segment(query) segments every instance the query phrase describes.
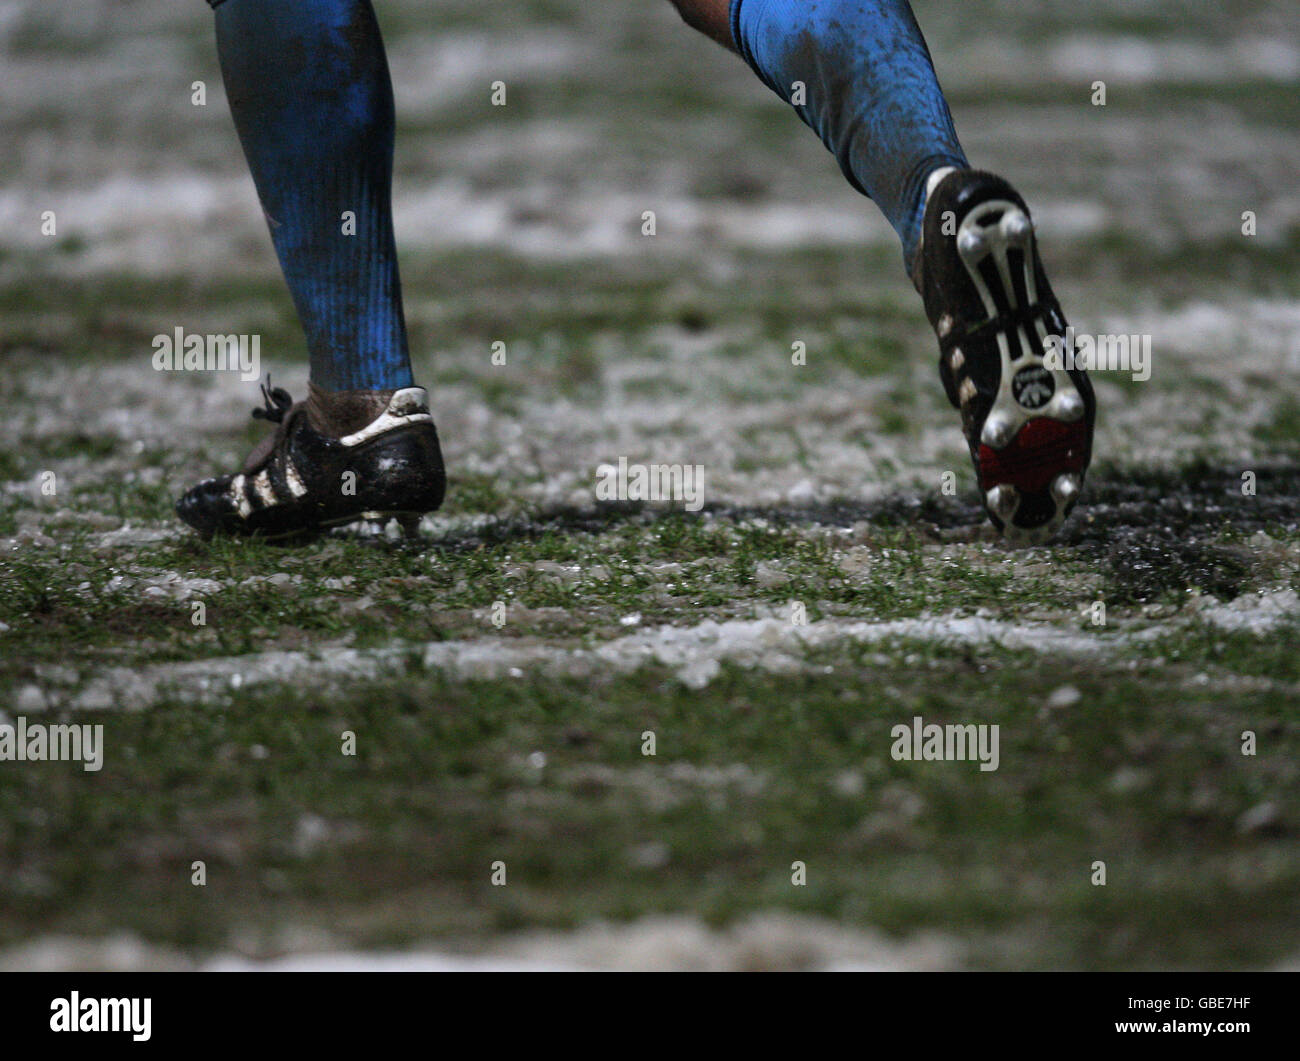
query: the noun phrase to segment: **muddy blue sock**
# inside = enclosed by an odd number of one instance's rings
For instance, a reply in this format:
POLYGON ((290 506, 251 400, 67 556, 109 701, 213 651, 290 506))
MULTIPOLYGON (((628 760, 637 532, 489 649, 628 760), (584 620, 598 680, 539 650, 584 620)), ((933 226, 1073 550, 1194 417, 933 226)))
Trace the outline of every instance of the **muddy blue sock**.
POLYGON ((737 50, 768 86, 791 104, 834 154, 850 183, 876 203, 902 240, 905 260, 911 270, 920 239, 926 176, 940 166, 968 166, 935 74, 928 50, 907 0, 731 0, 731 27, 737 50))
POLYGON ((210 0, 215 8, 219 56, 228 99, 279 259, 307 338, 313 384, 326 391, 401 388, 412 384, 391 215, 390 197, 394 130, 393 96, 385 52, 370 0, 210 0))

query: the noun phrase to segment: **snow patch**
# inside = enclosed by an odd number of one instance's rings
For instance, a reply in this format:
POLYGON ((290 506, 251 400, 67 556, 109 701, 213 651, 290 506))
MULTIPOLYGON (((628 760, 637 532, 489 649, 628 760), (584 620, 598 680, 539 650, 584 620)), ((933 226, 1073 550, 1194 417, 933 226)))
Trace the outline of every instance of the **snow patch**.
POLYGON ((1209 599, 1202 599, 1195 608, 1196 613, 1204 620, 1219 628, 1230 631, 1243 631, 1255 634, 1267 633, 1279 625, 1300 620, 1300 598, 1293 589, 1281 589, 1253 595, 1243 595, 1226 604, 1221 604, 1209 599))
MULTIPOLYGON (((648 663, 666 666, 689 688, 703 688, 716 678, 723 662, 774 673, 793 673, 806 668, 809 649, 910 639, 957 645, 998 644, 1007 648, 1073 655, 1094 655, 1159 632, 1158 628, 1132 635, 1075 633, 1044 623, 1011 623, 979 617, 951 616, 881 621, 823 620, 800 627, 778 619, 708 621, 689 627, 663 626, 630 634, 590 647, 565 647, 532 639, 496 638, 428 643, 422 650, 423 665, 462 678, 500 679, 529 668, 550 675, 584 676, 602 671, 629 673, 648 663)), ((367 650, 323 645, 311 652, 275 651, 235 657, 151 665, 143 668, 112 667, 95 674, 80 692, 58 705, 91 710, 140 710, 169 695, 200 703, 220 702, 234 689, 269 683, 297 683, 372 680, 401 673, 419 645, 396 644, 367 650)))
POLYGON ((572 932, 535 931, 504 938, 485 950, 414 949, 402 951, 368 952, 336 950, 298 953, 262 959, 226 953, 195 961, 171 950, 151 947, 130 935, 94 940, 50 936, 0 953, 0 971, 143 971, 148 970, 320 972, 327 971, 747 971, 930 971, 959 969, 962 952, 952 940, 932 933, 898 943, 870 930, 855 930, 823 919, 774 911, 761 913, 725 928, 713 929, 696 918, 682 915, 647 917, 629 924, 594 923, 572 932))

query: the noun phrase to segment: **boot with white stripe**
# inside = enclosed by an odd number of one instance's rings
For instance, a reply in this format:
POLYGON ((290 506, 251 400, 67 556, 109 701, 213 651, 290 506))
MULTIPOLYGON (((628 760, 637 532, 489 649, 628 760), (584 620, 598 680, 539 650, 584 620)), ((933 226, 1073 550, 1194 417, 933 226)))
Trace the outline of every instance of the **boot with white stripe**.
POLYGON ((398 519, 407 535, 414 534, 421 516, 439 507, 445 491, 445 475, 438 438, 423 388, 412 387, 371 395, 373 418, 334 433, 315 429, 307 402, 295 403, 284 389, 263 387, 265 407, 254 410, 254 416, 277 423, 275 433, 251 453, 238 473, 200 482, 177 501, 177 516, 204 535, 255 536, 270 539, 294 537, 361 520, 398 519))
POLYGON ((949 400, 959 412, 987 511, 996 527, 1010 540, 1025 543, 1043 542, 1060 527, 1078 499, 1091 455, 1096 410, 1093 389, 1086 373, 1047 355, 1065 342, 1066 322, 1039 259, 1033 222, 1022 198, 1003 178, 977 170, 954 170, 935 177, 927 200, 917 282, 940 343, 940 374, 949 400))

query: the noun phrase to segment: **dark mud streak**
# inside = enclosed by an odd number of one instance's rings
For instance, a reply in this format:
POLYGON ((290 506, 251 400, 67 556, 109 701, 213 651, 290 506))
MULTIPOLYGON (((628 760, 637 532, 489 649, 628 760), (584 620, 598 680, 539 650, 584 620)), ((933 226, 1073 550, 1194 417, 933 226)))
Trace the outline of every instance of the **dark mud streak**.
POLYGON ((1106 598, 1114 603, 1139 603, 1195 587, 1224 601, 1236 598, 1251 574, 1254 559, 1249 549, 1212 542, 1224 532, 1243 535, 1278 527, 1293 531, 1300 523, 1300 466, 1293 462, 1277 462, 1254 467, 1256 493, 1249 497, 1242 493, 1244 467, 1216 467, 1200 461, 1179 471, 1145 470, 1103 474, 1089 488, 1085 513, 1067 523, 1059 542, 1107 565, 1106 598))
MULTIPOLYGON (((1194 587, 1227 601, 1239 595, 1252 570, 1250 551, 1213 541, 1225 532, 1244 535, 1271 528, 1300 528, 1300 462, 1278 461, 1254 465, 1256 495, 1242 495, 1242 467, 1195 463, 1180 469, 1099 469, 1089 481, 1083 507, 1069 520, 1053 546, 1056 551, 1071 551, 1102 566, 1106 574, 1105 599, 1112 604, 1140 603, 1194 587)), ((591 510, 561 509, 545 516, 507 519, 482 528, 450 534, 438 540, 436 548, 459 553, 517 540, 531 540, 548 533, 604 533, 625 523, 649 526, 668 519, 719 518, 736 521, 762 518, 772 523, 806 527, 845 527, 861 521, 881 528, 910 530, 936 542, 948 539, 951 531, 978 528, 986 521, 982 509, 972 500, 896 494, 879 500, 833 502, 802 507, 709 505, 696 517, 630 503, 610 503, 591 510)))

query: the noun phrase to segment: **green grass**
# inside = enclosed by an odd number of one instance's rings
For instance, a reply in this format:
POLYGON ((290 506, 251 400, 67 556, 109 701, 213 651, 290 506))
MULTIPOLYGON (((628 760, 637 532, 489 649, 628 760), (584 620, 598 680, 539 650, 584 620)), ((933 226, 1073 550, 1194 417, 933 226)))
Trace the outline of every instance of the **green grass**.
MULTIPOLYGON (((799 911, 905 940, 935 931, 980 968, 1260 967, 1295 958, 1300 894, 1296 614, 1258 632, 1225 630, 1220 607, 1300 586, 1300 409, 1276 328, 1259 328, 1217 353, 1198 335, 1155 335, 1155 373, 1140 386, 1108 373, 1086 509, 1050 547, 1012 551, 987 539, 957 421, 935 379, 933 337, 892 242, 781 244, 779 233, 802 208, 832 219, 874 208, 844 185, 833 160, 744 65, 682 29, 669 3, 387 1, 379 7, 398 91, 397 197, 404 219, 427 186, 446 187, 523 232, 556 231, 556 256, 513 252, 509 239, 469 246, 426 242, 428 218, 397 233, 415 374, 430 389, 450 472, 448 500, 416 544, 349 532, 293 547, 196 539, 177 527, 171 506, 185 484, 234 466, 267 426, 247 420, 257 387, 150 370, 153 336, 175 329, 260 334, 264 369, 300 380, 307 353, 229 123, 206 12, 137 0, 132 23, 33 4, 2 45, 22 77, 39 62, 71 71, 67 96, 20 91, 0 127, 4 170, 22 208, 59 208, 59 237, 0 245, 0 717, 105 725, 105 768, 0 761, 0 945, 125 932, 192 952, 280 953, 307 927, 345 946, 490 947, 511 932, 684 913, 718 926, 770 911, 799 911), (575 502, 616 456, 708 462, 705 510, 575 502), (243 180, 241 204, 162 204, 160 228, 122 233, 76 215, 116 179, 243 180), (731 656, 707 684, 676 666, 599 651, 739 620, 775 635, 753 660, 731 656), (890 727, 912 719, 1001 726, 1000 768, 892 760, 890 727), (928 619, 1003 624, 1004 641, 844 636, 849 625, 928 619), (121 256, 121 239, 187 251, 186 225, 204 254, 173 274, 121 256), (436 670, 452 641, 484 653, 492 668, 436 670), (797 602, 826 641, 799 647, 788 624, 797 602), (625 234, 616 253, 580 250, 601 225, 625 234), (378 677, 333 667, 343 651, 384 666, 378 677), (143 27, 156 65, 127 81, 143 27), (1038 632, 1074 646, 1061 652, 1011 647, 1038 632), (188 83, 203 77, 211 90, 206 112, 188 106, 188 83), (512 74, 516 49, 537 40, 549 51, 512 74), (659 236, 636 239, 641 208, 659 210, 659 236), (509 106, 490 107, 487 84, 502 76, 509 106), (503 652, 548 661, 501 669, 503 652), (791 886, 791 862, 807 863, 807 887, 791 886), (942 472, 956 471, 957 497, 939 492, 942 472), (1257 472, 1257 494, 1241 494, 1241 471, 1257 472), (754 211, 756 232, 736 232, 739 212, 754 211)), ((963 48, 1009 36, 1032 50, 1115 35, 1236 49, 1291 28, 1284 5, 1238 0, 1195 10, 991 2, 917 5, 971 158, 1009 174, 1035 203, 1052 282, 1079 331, 1216 304, 1250 322, 1300 297, 1300 242, 1277 177, 1294 171, 1294 86, 1269 79, 1115 82, 1105 109, 1088 106, 1089 85, 1027 76, 1020 87, 963 66, 963 48), (1258 210, 1259 237, 1238 235, 1243 209, 1258 210)))
MULTIPOLYGON (((65 763, 0 774, 0 850, 13 871, 0 882, 0 941, 17 941, 37 922, 46 932, 96 934, 122 927, 180 947, 220 948, 239 932, 269 941, 283 923, 316 926, 353 945, 380 946, 686 909, 719 923, 776 905, 901 934, 923 929, 993 940, 1038 922, 1052 925, 1010 964, 1105 967, 1259 963, 1285 956, 1297 886, 1295 802, 1285 796, 1275 825, 1258 833, 1238 833, 1240 815, 1276 794, 1300 750, 1300 717, 1275 694, 1254 692, 1225 703, 1217 691, 1180 682, 1178 670, 1043 661, 1004 651, 953 652, 902 643, 884 668, 862 650, 816 657, 827 671, 781 679, 727 668, 703 696, 657 671, 585 679, 454 682, 416 669, 386 682, 321 693, 284 690, 238 694, 221 710, 168 702, 143 713, 74 716, 105 725, 106 766, 93 776, 65 763), (999 724, 1001 768, 982 774, 973 763, 907 763, 890 759, 890 727, 920 714, 928 721, 999 724), (1082 693, 1075 707, 1046 711, 1047 694, 1066 683, 1082 693), (1241 756, 1237 731, 1267 725, 1258 757, 1241 756), (635 851, 649 842, 667 849, 664 866, 639 865, 635 851), (808 864, 808 887, 791 886, 790 863, 808 864), (193 860, 207 864, 207 887, 189 885, 193 860), (490 886, 494 861, 507 864, 507 887, 490 886), (1093 861, 1106 862, 1107 886, 1091 885, 1093 861), (356 733, 356 756, 340 753, 344 730, 356 733), (643 732, 656 734, 657 755, 642 756, 643 732), (1207 935, 1202 920, 1212 914, 1230 928, 1207 935)), ((1242 645, 1237 665, 1273 671, 1268 645, 1242 645)))

